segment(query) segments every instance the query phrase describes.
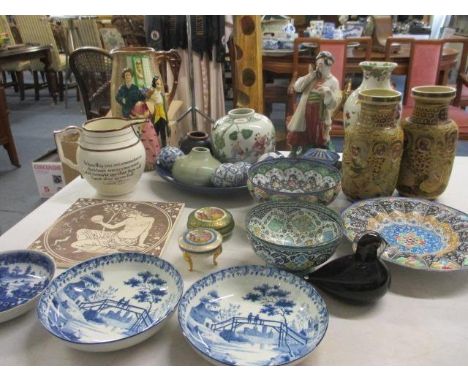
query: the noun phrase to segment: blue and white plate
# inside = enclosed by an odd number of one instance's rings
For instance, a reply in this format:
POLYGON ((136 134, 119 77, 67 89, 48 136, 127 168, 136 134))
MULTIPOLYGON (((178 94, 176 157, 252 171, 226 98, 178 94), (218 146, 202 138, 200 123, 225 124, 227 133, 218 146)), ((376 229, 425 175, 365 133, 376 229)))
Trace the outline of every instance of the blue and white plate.
POLYGON ((315 349, 325 334, 328 324, 328 312, 324 301, 315 289, 300 277, 275 268, 251 265, 225 269, 211 274, 194 283, 183 296, 178 311, 179 321, 183 334, 194 348, 210 362, 227 365, 281 365, 297 362, 315 349))
POLYGON ((29 250, 14 250, 0 253, 0 322, 4 322, 14 318, 26 312, 32 308, 42 292, 52 279, 55 272, 55 264, 53 259, 49 256, 43 253, 29 250))
POLYGON ((183 290, 183 282, 179 273, 171 264, 154 256, 140 253, 117 253, 88 260, 69 269, 57 277, 44 292, 39 302, 37 310, 39 319, 48 331, 74 348, 87 351, 112 351, 132 346, 143 341, 153 335, 172 314, 180 300, 183 290))
POLYGON ((468 215, 462 212, 438 203, 420 199, 397 197, 381 197, 362 201, 352 205, 342 212, 345 231, 346 236, 352 241, 366 231, 371 230, 376 231, 386 240, 388 244, 382 256, 384 260, 410 268, 431 271, 451 271, 468 269, 468 215))

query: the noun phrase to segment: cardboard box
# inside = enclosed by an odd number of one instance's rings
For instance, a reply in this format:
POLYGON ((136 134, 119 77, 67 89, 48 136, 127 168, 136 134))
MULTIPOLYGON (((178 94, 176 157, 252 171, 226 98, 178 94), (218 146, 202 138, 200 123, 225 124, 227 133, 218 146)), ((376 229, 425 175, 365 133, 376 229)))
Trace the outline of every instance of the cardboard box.
MULTIPOLYGON (((62 162, 56 148, 54 149, 32 162, 32 165, 34 174, 39 193, 42 198, 49 198, 79 175, 80 175, 77 171, 62 162)), ((67 134, 62 142, 62 149, 65 155, 74 162, 76 161, 76 151, 78 135, 67 134)))
POLYGON ((62 168, 62 164, 58 155, 57 150, 52 150, 34 161, 32 164, 34 174, 39 193, 42 198, 48 198, 54 195, 58 191, 65 186, 65 180, 62 168))

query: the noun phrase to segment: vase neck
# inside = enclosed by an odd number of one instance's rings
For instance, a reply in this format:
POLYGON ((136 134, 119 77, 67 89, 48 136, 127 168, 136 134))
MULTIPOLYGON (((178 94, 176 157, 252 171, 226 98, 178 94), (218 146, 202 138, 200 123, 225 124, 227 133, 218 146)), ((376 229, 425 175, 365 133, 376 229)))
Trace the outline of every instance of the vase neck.
POLYGON ((195 147, 190 151, 189 156, 194 159, 201 159, 206 158, 211 156, 210 151, 209 149, 202 147, 195 147))
POLYGON ((415 106, 412 114, 410 117, 410 121, 415 124, 428 125, 435 125, 447 123, 449 120, 448 116, 449 102, 439 101, 441 102, 436 102, 432 101, 431 103, 416 99, 415 102, 415 106))
POLYGON ((366 78, 366 71, 364 71, 363 81, 362 82, 360 86, 361 89, 366 89, 381 88, 392 89, 392 87, 390 79, 390 74, 388 74, 388 76, 381 77, 381 78, 370 75, 366 78))
POLYGON ((378 105, 369 103, 361 102, 361 109, 358 120, 358 125, 374 128, 391 128, 396 127, 398 118, 398 103, 391 103, 378 105))

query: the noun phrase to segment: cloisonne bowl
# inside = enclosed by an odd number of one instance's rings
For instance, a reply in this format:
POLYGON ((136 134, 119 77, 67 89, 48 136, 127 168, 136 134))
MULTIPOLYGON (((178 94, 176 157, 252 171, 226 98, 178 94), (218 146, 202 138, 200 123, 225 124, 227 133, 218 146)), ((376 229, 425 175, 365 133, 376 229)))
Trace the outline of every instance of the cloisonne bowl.
POLYGON ((343 234, 343 229, 340 216, 332 210, 323 206, 297 201, 268 202, 257 205, 248 212, 245 225, 249 239, 256 254, 268 264, 291 272, 304 273, 328 260, 335 251, 341 241, 343 234))
POLYGON ((382 197, 359 202, 352 205, 342 212, 346 237, 352 240, 366 230, 372 230, 378 232, 388 243, 387 248, 382 255, 382 259, 396 264, 415 269, 431 271, 451 271, 468 269, 468 215, 462 212, 438 203, 420 199, 397 197, 382 197))
POLYGON ((34 306, 40 295, 53 278, 55 271, 55 263, 52 257, 40 252, 28 250, 15 250, 0 253, 0 323, 4 322, 19 316, 27 312, 34 306))
POLYGON ((318 161, 309 160, 300 158, 280 158, 256 163, 249 169, 247 185, 250 192, 255 200, 261 202, 269 200, 277 201, 286 200, 299 200, 327 205, 333 201, 337 196, 341 189, 341 175, 338 169, 328 164, 318 161))
POLYGON ((302 278, 276 268, 251 265, 228 268, 212 273, 196 282, 187 290, 180 303, 178 313, 179 323, 183 334, 195 350, 211 363, 226 365, 284 365, 298 362, 316 348, 325 334, 328 324, 328 312, 324 301, 315 289, 302 278))
POLYGON ((55 278, 42 295, 37 308, 38 317, 43 326, 52 334, 73 348, 86 351, 100 352, 117 350, 132 346, 145 340, 158 331, 176 309, 183 292, 183 282, 180 274, 171 264, 154 256, 140 253, 116 253, 85 261, 69 269, 55 278))

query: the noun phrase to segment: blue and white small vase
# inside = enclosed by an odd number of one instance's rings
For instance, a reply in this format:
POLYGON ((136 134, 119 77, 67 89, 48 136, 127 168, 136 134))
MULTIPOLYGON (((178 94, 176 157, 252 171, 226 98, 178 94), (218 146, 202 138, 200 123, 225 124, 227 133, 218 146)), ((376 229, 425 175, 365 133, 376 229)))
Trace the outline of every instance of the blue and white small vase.
POLYGON ((248 175, 248 170, 251 166, 250 163, 244 162, 238 162, 236 163, 224 163, 218 167, 213 175, 212 180, 213 185, 217 187, 232 187, 245 186, 247 181, 248 175))
POLYGON ((161 151, 158 158, 159 164, 163 167, 170 171, 171 171, 173 166, 175 162, 178 157, 183 157, 184 153, 179 148, 172 146, 165 146, 161 151))

